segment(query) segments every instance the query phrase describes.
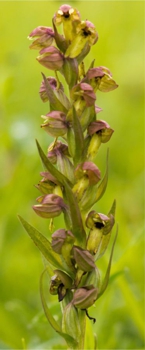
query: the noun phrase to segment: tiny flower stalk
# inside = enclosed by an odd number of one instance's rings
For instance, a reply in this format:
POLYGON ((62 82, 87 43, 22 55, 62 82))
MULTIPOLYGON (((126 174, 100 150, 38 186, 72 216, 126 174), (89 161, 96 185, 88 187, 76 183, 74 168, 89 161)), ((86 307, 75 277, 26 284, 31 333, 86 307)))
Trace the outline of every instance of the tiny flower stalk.
POLYGON ((118 87, 109 69, 103 66, 94 67, 95 60, 91 62, 88 70, 85 69, 85 57, 89 54, 91 47, 98 42, 98 34, 94 24, 87 20, 82 20, 78 10, 66 4, 60 7, 53 17, 52 22, 52 27, 39 26, 31 31, 28 38, 32 41, 29 49, 37 49, 39 53, 36 59, 43 66, 52 72, 54 76, 46 76, 42 73, 43 79, 39 91, 42 102, 47 103, 47 114, 42 112, 42 118, 41 129, 53 138, 53 142, 48 145, 48 149, 44 153, 37 140, 37 147, 44 169, 40 172, 41 178, 36 186, 41 194, 37 199, 37 204, 33 205, 33 209, 43 223, 43 219, 52 220, 63 214, 64 226, 53 232, 49 233, 49 240, 20 217, 22 224, 47 261, 46 268, 42 274, 40 281, 40 290, 43 307, 47 318, 52 327, 65 339, 69 349, 84 349, 85 337, 86 317, 95 323, 95 318, 91 317, 90 307, 98 302, 99 297, 104 293, 108 284, 114 247, 116 239, 116 234, 111 251, 107 269, 103 282, 97 264, 107 250, 112 233, 112 229, 115 223, 115 200, 108 214, 99 212, 99 204, 96 212, 93 207, 105 193, 108 180, 108 151, 105 173, 102 177, 102 172, 97 165, 97 156, 99 149, 109 142, 115 130, 104 120, 98 119, 98 115, 103 109, 96 104, 96 100, 101 92, 110 92, 118 87), (59 325, 55 320, 47 305, 43 287, 43 278, 49 275, 48 290, 51 295, 57 295, 62 312, 62 318, 59 325), (61 80, 62 76, 68 88, 68 96, 61 80))

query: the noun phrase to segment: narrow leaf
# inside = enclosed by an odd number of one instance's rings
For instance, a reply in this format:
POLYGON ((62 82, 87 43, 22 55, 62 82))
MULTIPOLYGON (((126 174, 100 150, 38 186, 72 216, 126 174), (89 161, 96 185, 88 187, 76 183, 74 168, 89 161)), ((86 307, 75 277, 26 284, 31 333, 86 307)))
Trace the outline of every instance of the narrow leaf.
POLYGON ((110 210, 108 214, 108 216, 113 215, 113 217, 115 217, 116 205, 116 201, 115 199, 110 210))
POLYGON ((40 157, 44 166, 63 186, 66 181, 70 182, 69 181, 58 169, 53 166, 53 165, 46 156, 40 146, 37 140, 36 139, 36 143, 40 157))
POLYGON ((53 250, 50 243, 45 236, 44 236, 37 230, 23 219, 19 214, 18 216, 24 228, 27 232, 35 244, 41 252, 48 262, 57 268, 67 272, 68 272, 69 275, 71 273, 69 269, 64 261, 62 261, 61 257, 56 253, 53 250))
POLYGON ((40 279, 40 291, 41 299, 44 311, 47 319, 50 324, 56 332, 60 334, 66 341, 70 349, 77 349, 78 343, 74 338, 67 334, 62 332, 60 327, 58 323, 56 322, 47 305, 44 294, 43 280, 45 272, 47 272, 47 269, 45 269, 42 273, 40 279))
POLYGON ((74 159, 75 163, 77 163, 81 162, 84 148, 84 138, 82 128, 79 120, 77 116, 75 108, 73 108, 73 126, 75 138, 75 155, 74 159))
POLYGON ((116 241, 118 233, 118 225, 116 231, 116 232, 112 247, 110 257, 109 262, 106 273, 104 280, 101 286, 101 288, 98 294, 98 298, 97 299, 104 293, 108 285, 110 273, 112 260, 114 248, 116 241))
POLYGON ((42 273, 40 279, 40 292, 42 304, 45 312, 45 314, 50 324, 54 329, 54 330, 59 333, 60 331, 61 333, 61 329, 58 324, 55 320, 47 306, 47 304, 45 300, 43 289, 43 278, 44 274, 47 270, 46 268, 42 273))
POLYGON ((44 78, 45 87, 48 98, 51 105, 51 108, 54 110, 59 110, 65 112, 67 112, 67 109, 65 107, 59 100, 55 95, 53 89, 52 90, 51 86, 48 81, 44 74, 42 72, 43 80, 44 78))

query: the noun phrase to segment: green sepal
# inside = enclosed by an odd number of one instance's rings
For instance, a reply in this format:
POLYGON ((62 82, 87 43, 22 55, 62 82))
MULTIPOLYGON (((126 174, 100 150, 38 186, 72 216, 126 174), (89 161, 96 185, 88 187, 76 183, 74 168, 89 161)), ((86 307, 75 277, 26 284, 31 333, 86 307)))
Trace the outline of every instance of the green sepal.
POLYGON ((79 120, 77 116, 75 108, 73 108, 73 125, 75 140, 75 148, 74 163, 77 164, 83 161, 82 156, 83 158, 84 146, 84 138, 82 128, 79 120))
POLYGON ((66 107, 62 104, 56 96, 52 88, 51 87, 51 86, 43 73, 42 74, 44 81, 46 92, 50 103, 51 109, 52 110, 58 110, 63 112, 66 113, 67 111, 66 107))
POLYGON ((44 274, 47 270, 46 268, 42 273, 40 279, 40 291, 41 299, 44 311, 47 319, 50 324, 55 331, 61 336, 65 339, 71 350, 72 349, 77 349, 78 343, 73 337, 66 333, 63 333, 59 325, 55 320, 48 307, 45 299, 44 292, 43 282, 44 274))
POLYGON ((28 223, 19 215, 18 216, 24 228, 27 232, 34 243, 38 248, 42 254, 51 265, 55 266, 55 268, 57 268, 67 272, 68 274, 72 275, 72 273, 67 266, 65 262, 62 258, 61 256, 60 256, 56 253, 53 250, 50 243, 45 236, 44 236, 36 229, 28 223))
POLYGON ((56 169, 46 156, 40 146, 37 140, 36 139, 36 143, 40 157, 45 168, 57 179, 60 184, 64 185, 64 184, 66 181, 70 183, 70 182, 64 175, 60 173, 60 171, 56 169))
POLYGON ((98 295, 97 299, 104 293, 108 285, 110 273, 112 260, 114 248, 116 241, 118 233, 118 225, 116 231, 116 232, 112 247, 110 257, 109 262, 106 273, 105 277, 101 285, 98 295))
POLYGON ((73 227, 69 228, 73 233, 76 238, 77 241, 81 247, 84 247, 86 242, 86 234, 84 229, 80 211, 79 207, 73 192, 71 188, 67 182, 65 182, 64 187, 67 201, 69 206, 71 219, 72 222, 72 226, 73 227))

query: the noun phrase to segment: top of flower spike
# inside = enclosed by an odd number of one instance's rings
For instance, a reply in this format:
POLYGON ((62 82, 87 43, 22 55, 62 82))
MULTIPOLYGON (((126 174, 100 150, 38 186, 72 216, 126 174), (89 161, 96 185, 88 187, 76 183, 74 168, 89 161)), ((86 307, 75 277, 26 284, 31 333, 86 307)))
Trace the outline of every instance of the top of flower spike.
POLYGON ((61 6, 60 6, 59 10, 55 13, 54 18, 56 24, 58 25, 62 23, 67 20, 71 20, 72 21, 76 20, 80 20, 80 15, 79 11, 78 11, 70 6, 70 5, 65 4, 61 6))

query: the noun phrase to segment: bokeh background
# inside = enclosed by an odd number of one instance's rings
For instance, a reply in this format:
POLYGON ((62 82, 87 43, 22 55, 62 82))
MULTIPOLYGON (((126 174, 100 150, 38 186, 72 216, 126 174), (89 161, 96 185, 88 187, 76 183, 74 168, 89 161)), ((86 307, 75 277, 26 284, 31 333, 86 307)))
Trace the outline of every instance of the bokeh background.
MULTIPOLYGON (((54 74, 41 66, 36 62, 37 51, 30 51, 27 37, 34 28, 40 25, 51 26, 51 18, 63 1, 0 1, 0 7, 0 156, 1 216, 0 227, 0 349, 66 349, 65 343, 49 326, 43 312, 39 292, 39 278, 43 268, 43 264, 41 255, 21 226, 17 217, 18 213, 49 238, 49 221, 38 218, 31 208, 39 194, 34 186, 39 180, 42 167, 35 145, 36 137, 45 151, 51 140, 45 132, 40 129, 41 115, 48 113, 48 105, 41 102, 38 92, 41 81, 41 70, 48 76, 54 74)), ((108 145, 110 150, 109 165, 109 183, 105 194, 96 207, 98 211, 107 214, 115 197, 117 201, 116 221, 119 225, 119 234, 116 245, 112 266, 110 284, 103 297, 96 302, 96 307, 91 307, 90 312, 97 320, 92 330, 97 333, 99 349, 144 349, 144 315, 143 311, 144 283, 143 257, 144 253, 143 234, 143 132, 144 128, 143 111, 143 89, 144 67, 143 53, 144 49, 144 2, 140 1, 69 1, 69 4, 77 8, 81 13, 82 19, 88 19, 94 23, 99 34, 99 41, 92 49, 86 60, 86 67, 95 57, 97 66, 102 65, 109 68, 119 86, 117 90, 107 93, 97 92, 97 103, 103 110, 99 117, 107 121, 115 131, 109 144, 102 145, 97 158, 97 163, 103 175, 105 168, 105 159, 108 145)), ((56 298, 48 296, 48 304, 56 318, 60 316, 60 309, 56 298)), ((104 273, 107 265, 111 244, 99 265, 104 273)), ((62 227, 62 217, 54 220, 55 228, 62 227)))

